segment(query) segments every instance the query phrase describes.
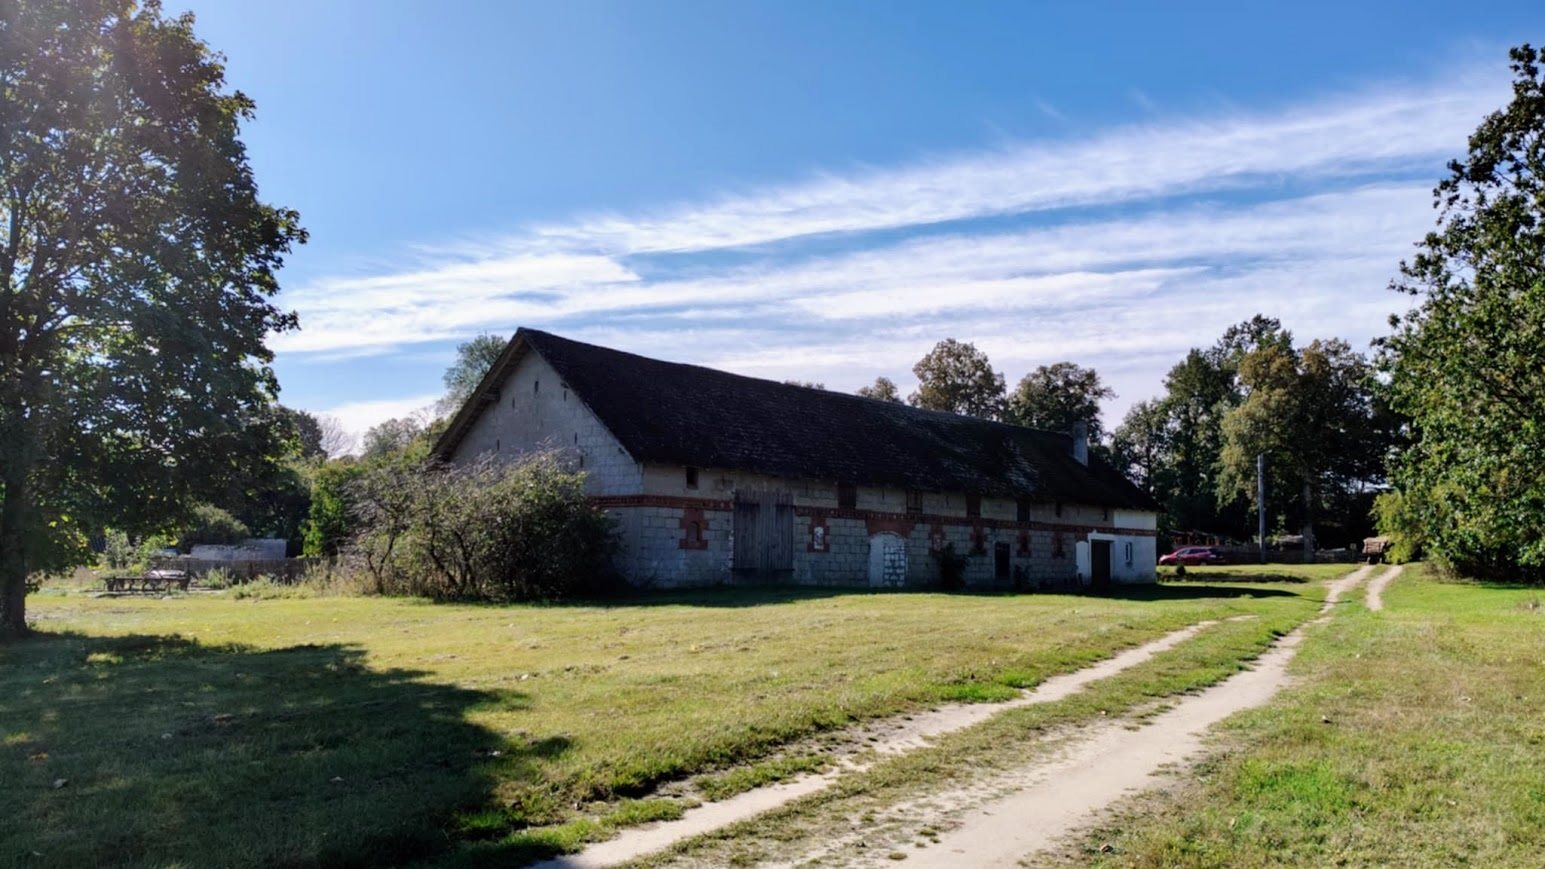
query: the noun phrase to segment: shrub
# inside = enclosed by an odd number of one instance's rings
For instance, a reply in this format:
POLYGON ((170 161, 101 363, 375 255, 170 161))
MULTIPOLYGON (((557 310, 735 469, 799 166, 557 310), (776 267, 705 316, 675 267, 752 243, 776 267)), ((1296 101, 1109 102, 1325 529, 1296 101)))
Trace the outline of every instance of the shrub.
POLYGON ((423 466, 405 461, 381 464, 363 473, 350 489, 362 528, 355 538, 351 554, 370 575, 380 593, 427 595, 439 599, 510 601, 558 598, 594 590, 607 572, 613 545, 610 521, 584 497, 584 475, 564 468, 556 456, 544 452, 514 465, 487 460, 459 466, 423 466))
POLYGON ((237 545, 252 536, 247 526, 227 511, 213 505, 201 504, 194 508, 192 519, 179 536, 178 545, 183 552, 189 552, 194 545, 237 545))

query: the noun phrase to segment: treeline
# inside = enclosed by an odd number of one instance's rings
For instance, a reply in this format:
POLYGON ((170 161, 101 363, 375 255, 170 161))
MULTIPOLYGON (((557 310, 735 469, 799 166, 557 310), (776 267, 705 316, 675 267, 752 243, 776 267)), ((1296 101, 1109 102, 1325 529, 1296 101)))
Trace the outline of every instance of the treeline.
POLYGON ((1392 405, 1410 418, 1410 439, 1391 457, 1391 491, 1379 501, 1379 524, 1409 552, 1422 551, 1461 574, 1507 580, 1545 580, 1545 331, 1545 89, 1540 52, 1526 44, 1510 52, 1514 81, 1512 102, 1487 117, 1471 137, 1466 158, 1449 163, 1450 174, 1434 191, 1439 227, 1426 236, 1392 288, 1418 300, 1409 314, 1392 319, 1393 334, 1381 344, 1381 365, 1389 379, 1392 405))
POLYGON ((1258 457, 1264 457, 1268 533, 1279 537, 1291 533, 1302 535, 1304 548, 1351 546, 1373 532, 1370 509, 1384 482, 1386 454, 1400 436, 1401 420, 1390 411, 1371 360, 1340 339, 1316 340, 1295 348, 1293 337, 1276 319, 1258 316, 1228 329, 1211 347, 1193 349, 1166 374, 1163 395, 1135 404, 1115 431, 1110 447, 1112 461, 1161 503, 1168 532, 1200 531, 1249 541, 1257 533, 1258 457))

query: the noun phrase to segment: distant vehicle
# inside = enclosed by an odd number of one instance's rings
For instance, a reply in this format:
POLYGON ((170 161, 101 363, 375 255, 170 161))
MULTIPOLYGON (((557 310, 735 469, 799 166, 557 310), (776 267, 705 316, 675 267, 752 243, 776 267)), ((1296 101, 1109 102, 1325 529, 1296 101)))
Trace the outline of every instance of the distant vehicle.
POLYGON ((155 550, 151 553, 151 557, 162 558, 174 558, 180 554, 176 548, 168 547, 155 550))
POLYGON ((1160 557, 1158 564, 1168 566, 1177 565, 1192 566, 1226 564, 1228 559, 1213 547, 1203 546, 1193 546, 1182 548, 1160 557))

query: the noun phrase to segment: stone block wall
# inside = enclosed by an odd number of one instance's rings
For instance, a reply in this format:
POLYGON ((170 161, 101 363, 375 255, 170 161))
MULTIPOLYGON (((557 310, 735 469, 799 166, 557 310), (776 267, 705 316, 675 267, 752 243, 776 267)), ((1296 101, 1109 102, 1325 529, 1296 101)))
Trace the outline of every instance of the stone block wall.
POLYGON ((526 353, 499 388, 497 400, 488 406, 472 425, 450 459, 455 462, 486 455, 513 461, 534 451, 556 450, 586 475, 587 492, 593 495, 635 494, 640 492, 643 470, 581 400, 568 389, 554 369, 535 353, 526 353))

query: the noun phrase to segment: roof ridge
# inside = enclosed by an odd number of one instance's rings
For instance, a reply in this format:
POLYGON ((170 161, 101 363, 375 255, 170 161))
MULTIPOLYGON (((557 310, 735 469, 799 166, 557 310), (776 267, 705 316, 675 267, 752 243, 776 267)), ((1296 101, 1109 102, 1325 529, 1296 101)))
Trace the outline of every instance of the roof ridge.
POLYGON ((923 415, 930 415, 949 420, 962 419, 1004 427, 1016 431, 1025 431, 1043 435, 1071 438, 1071 433, 1030 427, 990 418, 920 407, 904 402, 890 401, 822 387, 814 387, 734 372, 697 363, 673 361, 583 341, 535 328, 521 327, 516 330, 516 336, 523 334, 540 336, 539 340, 554 340, 616 355, 625 356, 656 364, 694 369, 722 377, 730 377, 767 384, 779 388, 804 390, 828 396, 857 401, 870 402, 902 411, 923 415))

